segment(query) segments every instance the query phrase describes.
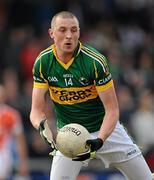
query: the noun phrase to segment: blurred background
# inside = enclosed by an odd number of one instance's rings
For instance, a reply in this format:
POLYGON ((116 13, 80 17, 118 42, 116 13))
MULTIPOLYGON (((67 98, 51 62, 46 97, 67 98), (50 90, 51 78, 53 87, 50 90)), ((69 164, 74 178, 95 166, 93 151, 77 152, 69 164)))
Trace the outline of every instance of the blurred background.
MULTIPOLYGON (((79 18, 81 30, 81 36, 80 40, 85 43, 93 46, 108 57, 115 83, 120 109, 120 120, 127 129, 129 134, 133 137, 136 142, 141 148, 145 158, 151 170, 154 171, 154 78, 154 15, 153 11, 154 7, 154 0, 96 0, 94 1, 88 0, 12 0, 0 0, 0 83, 3 84, 7 98, 5 103, 16 109, 20 115, 24 134, 27 154, 26 156, 28 169, 23 174, 18 173, 18 153, 15 151, 16 147, 16 143, 11 144, 13 163, 13 173, 9 179, 20 179, 22 178, 34 180, 44 180, 49 179, 50 166, 52 159, 48 155, 49 149, 41 139, 39 134, 32 126, 29 119, 31 104, 32 78, 32 67, 35 59, 42 50, 46 48, 52 43, 48 34, 48 30, 52 16, 56 13, 62 10, 68 10, 72 12, 79 18)), ((124 180, 123 176, 113 169, 104 170, 104 166, 100 161, 93 160, 88 167, 84 167, 80 174, 78 180, 124 180)), ((0 143, 1 142, 3 132, 0 125, 0 143)), ((5 164, 0 157, 0 167, 5 164)), ((54 112, 52 112, 52 119, 54 119, 54 112)), ((0 151, 2 149, 0 144, 0 151)))

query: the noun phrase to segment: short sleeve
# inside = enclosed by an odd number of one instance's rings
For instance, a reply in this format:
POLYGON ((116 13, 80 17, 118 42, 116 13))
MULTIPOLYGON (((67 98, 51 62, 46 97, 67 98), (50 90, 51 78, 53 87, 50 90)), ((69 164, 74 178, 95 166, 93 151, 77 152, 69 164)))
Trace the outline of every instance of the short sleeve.
POLYGON ((48 88, 48 83, 46 79, 44 78, 42 68, 42 61, 41 57, 38 57, 35 62, 33 68, 33 82, 34 80, 33 86, 39 88, 48 88))
POLYGON ((94 61, 95 77, 95 83, 97 91, 102 91, 107 89, 112 86, 113 86, 112 74, 111 74, 110 70, 106 57, 102 56, 99 56, 102 58, 97 59, 94 61))

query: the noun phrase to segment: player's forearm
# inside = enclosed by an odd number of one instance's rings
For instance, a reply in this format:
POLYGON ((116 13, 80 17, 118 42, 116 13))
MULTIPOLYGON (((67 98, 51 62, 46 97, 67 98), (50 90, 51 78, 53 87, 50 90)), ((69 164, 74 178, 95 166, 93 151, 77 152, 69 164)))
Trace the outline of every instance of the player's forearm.
POLYGON ((31 122, 34 127, 34 128, 38 129, 41 121, 44 119, 46 119, 46 115, 45 114, 42 110, 32 109, 30 114, 30 118, 31 122))
POLYGON ((106 112, 101 128, 100 127, 100 131, 98 137, 102 139, 104 141, 108 138, 114 129, 116 125, 118 120, 119 120, 119 110, 118 108, 114 108, 116 109, 106 112))

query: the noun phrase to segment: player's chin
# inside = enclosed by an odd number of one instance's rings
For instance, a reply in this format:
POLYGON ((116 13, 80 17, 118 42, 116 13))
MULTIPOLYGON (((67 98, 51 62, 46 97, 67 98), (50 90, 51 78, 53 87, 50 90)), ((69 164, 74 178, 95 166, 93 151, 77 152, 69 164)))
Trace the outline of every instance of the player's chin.
POLYGON ((64 51, 66 53, 73 53, 74 52, 74 48, 65 48, 64 51))
POLYGON ((69 45, 65 45, 64 48, 65 51, 71 53, 69 52, 73 52, 75 50, 76 46, 72 44, 67 44, 69 45))

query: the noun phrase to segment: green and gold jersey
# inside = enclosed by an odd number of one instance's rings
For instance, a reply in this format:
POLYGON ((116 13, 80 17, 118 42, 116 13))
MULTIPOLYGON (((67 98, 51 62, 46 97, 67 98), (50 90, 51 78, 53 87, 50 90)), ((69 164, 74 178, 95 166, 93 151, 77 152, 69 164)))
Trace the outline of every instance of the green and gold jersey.
POLYGON ((78 123, 86 127, 89 132, 94 132, 99 130, 102 123, 105 112, 103 104, 98 96, 98 92, 105 90, 112 86, 113 82, 112 78, 107 62, 106 58, 101 54, 91 47, 83 45, 79 42, 78 48, 76 50, 72 59, 66 64, 59 60, 56 54, 55 46, 53 45, 41 52, 36 61, 34 65, 33 71, 34 81, 34 87, 41 88, 49 88, 51 98, 54 103, 54 107, 56 116, 57 123, 57 127, 60 128, 67 124, 72 123, 78 123))

